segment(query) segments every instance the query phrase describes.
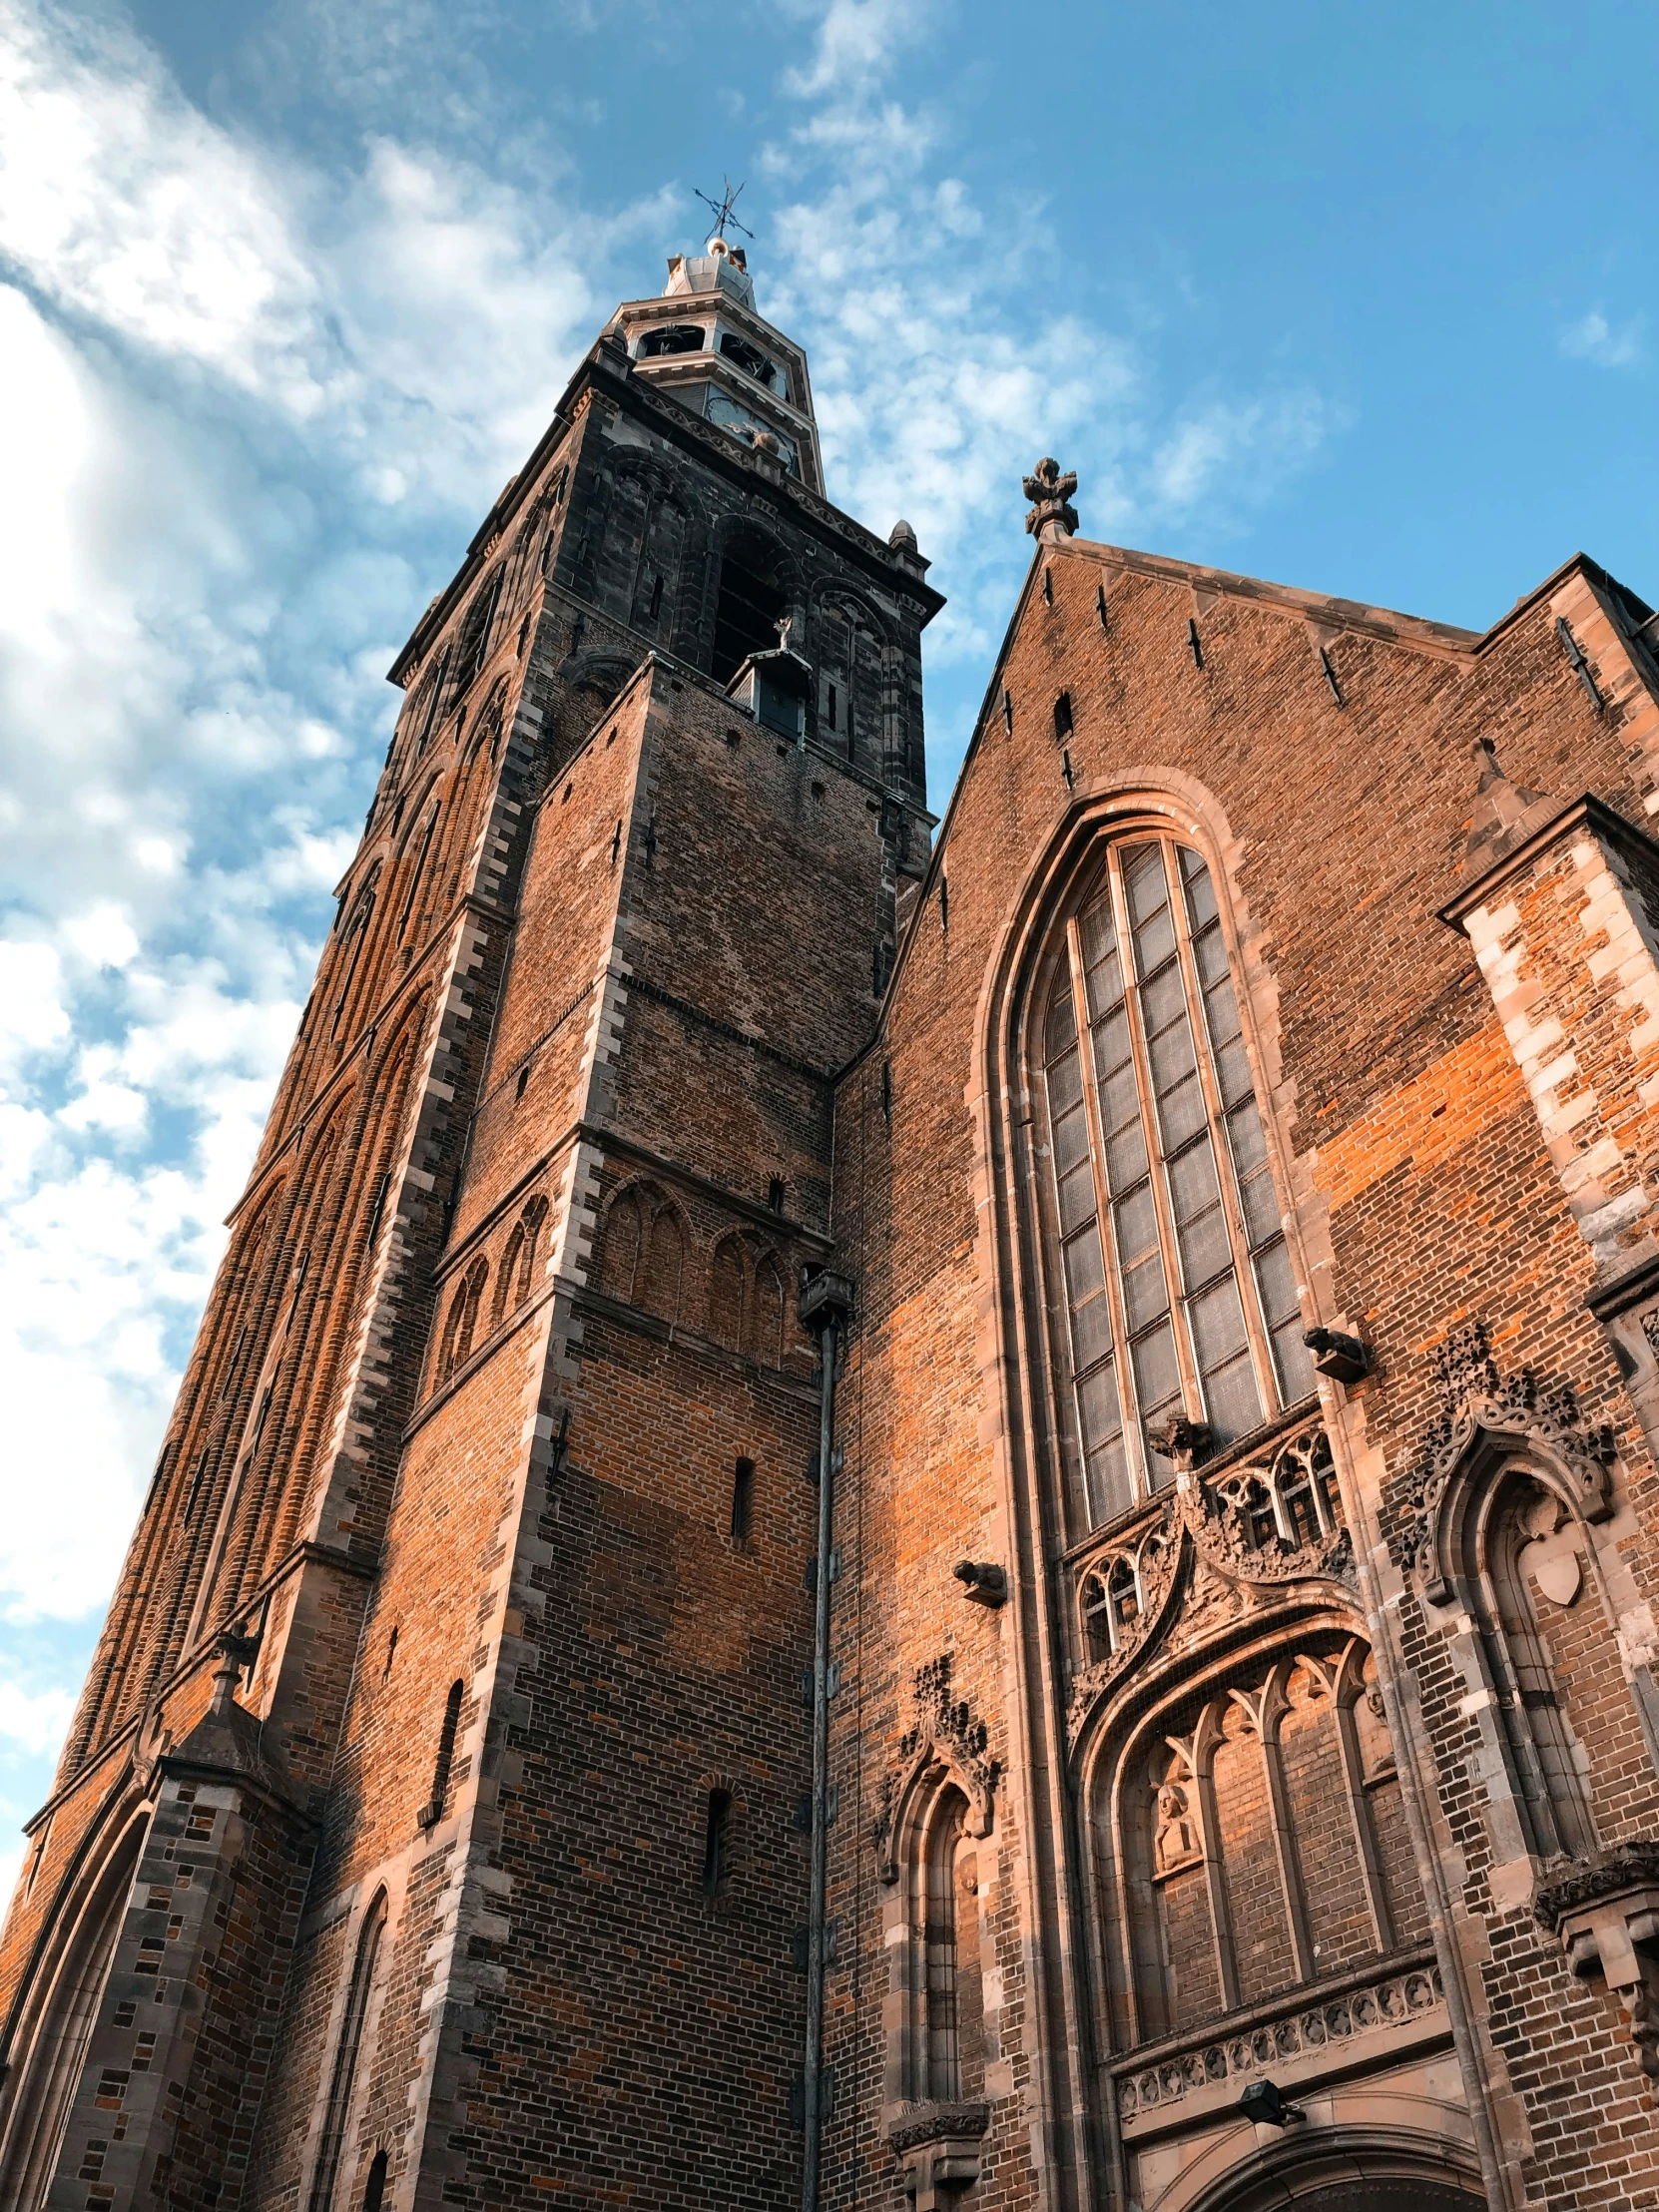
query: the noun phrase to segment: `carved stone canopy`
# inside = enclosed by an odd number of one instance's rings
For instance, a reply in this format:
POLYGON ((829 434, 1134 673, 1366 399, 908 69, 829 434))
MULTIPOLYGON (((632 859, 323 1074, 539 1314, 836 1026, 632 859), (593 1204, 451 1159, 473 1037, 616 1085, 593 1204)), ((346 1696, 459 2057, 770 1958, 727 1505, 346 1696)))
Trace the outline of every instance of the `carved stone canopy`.
POLYGON ((923 1796, 953 1779, 968 1801, 967 1833, 979 1839, 991 1833, 994 1792, 1001 1773, 1000 1762, 988 1751, 989 1735, 985 1722, 976 1716, 969 1701, 955 1697, 952 1690, 953 1655, 948 1651, 917 1669, 913 1678, 916 1718, 899 1743, 899 1764, 889 1770, 881 1785, 872 1836, 880 1862, 880 1880, 896 1883, 900 1870, 898 1847, 911 1807, 923 1796))
MULTIPOLYGON (((1154 1646, 1165 1655, 1191 1650, 1298 1582, 1336 1583, 1352 1594, 1358 1582, 1349 1531, 1333 1524, 1297 1543, 1281 1532, 1273 1501, 1288 1480, 1294 1487, 1330 1464, 1330 1448, 1322 1424, 1315 1422, 1277 1438, 1261 1459, 1232 1464, 1212 1478, 1179 1464, 1174 1496, 1167 1495, 1160 1520, 1133 1537, 1139 1607, 1132 1622, 1116 1630, 1112 1653, 1079 1670, 1072 1680, 1068 1720, 1068 1740, 1075 1751, 1092 1718, 1121 1679, 1133 1669, 1153 1663, 1154 1646)), ((1126 1546, 1107 1547, 1090 1562, 1086 1572, 1106 1577, 1126 1546)))
POLYGON ((888 2119, 886 2130, 889 2145, 903 2165, 903 2191, 917 2212, 939 2212, 955 2204, 961 2192, 979 2181, 981 2170, 981 2141, 989 2125, 989 2106, 981 2102, 912 2102, 898 2106, 888 2119))
POLYGON ((1635 1838, 1601 1851, 1589 1860, 1558 1859, 1550 1863, 1534 1899, 1534 1916, 1540 1926, 1558 1936, 1574 1972, 1586 1978, 1599 1974, 1615 1993, 1625 2013, 1637 2058, 1650 2083, 1659 2079, 1659 1839, 1635 1838))
POLYGON ((1062 473, 1053 457, 1043 457, 1037 464, 1034 473, 1024 479, 1023 488, 1032 505, 1025 519, 1025 529, 1041 542, 1075 535, 1079 519, 1069 502, 1078 487, 1075 471, 1062 473))
POLYGON ((1616 1443, 1610 1425, 1585 1426, 1571 1384, 1544 1385, 1528 1368, 1505 1380, 1492 1357, 1488 1325, 1476 1318, 1453 1331, 1434 1354, 1434 1384, 1441 1411, 1424 1435, 1391 1546, 1402 1570, 1420 1574, 1429 1603, 1446 1604, 1453 1594, 1450 1532, 1457 1519, 1458 1492, 1484 1441, 1499 1447, 1528 1448, 1562 1484, 1572 1504, 1589 1523, 1605 1519, 1612 1509, 1610 1470, 1616 1443))

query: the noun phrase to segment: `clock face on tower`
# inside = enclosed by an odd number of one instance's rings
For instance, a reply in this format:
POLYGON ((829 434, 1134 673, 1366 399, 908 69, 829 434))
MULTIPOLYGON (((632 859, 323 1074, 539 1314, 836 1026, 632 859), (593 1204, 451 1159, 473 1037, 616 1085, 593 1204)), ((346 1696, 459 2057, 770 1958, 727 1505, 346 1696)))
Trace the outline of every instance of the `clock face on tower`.
POLYGON ((707 417, 741 442, 754 447, 764 437, 768 442, 767 449, 776 451, 791 475, 800 475, 796 444, 767 422, 733 399, 718 387, 710 387, 707 405, 707 417))

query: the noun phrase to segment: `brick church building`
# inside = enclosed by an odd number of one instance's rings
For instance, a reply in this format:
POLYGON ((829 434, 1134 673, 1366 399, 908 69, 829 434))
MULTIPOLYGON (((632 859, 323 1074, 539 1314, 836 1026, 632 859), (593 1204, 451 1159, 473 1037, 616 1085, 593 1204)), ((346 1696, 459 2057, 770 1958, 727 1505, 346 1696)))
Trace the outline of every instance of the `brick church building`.
POLYGON ((907 524, 876 537, 827 498, 805 355, 761 315, 743 258, 719 239, 613 317, 390 672, 405 701, 55 1783, 37 1818, 0 1952, 0 2208, 249 2212, 1498 2212, 1659 2206, 1659 617, 1589 560, 1575 557, 1482 634, 1087 541, 1052 461, 1027 481, 1034 555, 944 820, 926 812, 919 637, 941 603, 907 524))

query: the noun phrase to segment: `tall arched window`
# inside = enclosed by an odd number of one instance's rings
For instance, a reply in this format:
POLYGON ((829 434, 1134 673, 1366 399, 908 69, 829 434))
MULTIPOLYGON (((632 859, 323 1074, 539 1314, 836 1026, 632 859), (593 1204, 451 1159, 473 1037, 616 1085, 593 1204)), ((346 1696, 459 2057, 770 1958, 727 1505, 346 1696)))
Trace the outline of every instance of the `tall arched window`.
POLYGON ((1246 1433, 1314 1389, 1294 1276, 1282 1229, 1210 870, 1194 849, 1147 834, 1113 844, 1065 924, 1042 1012, 1038 1049, 1044 1065, 1058 1285, 1070 1324, 1064 1379, 1072 1393, 1084 1523, 1104 1522, 1171 1475, 1170 1462, 1155 1452, 1149 1434, 1173 1415, 1206 1425, 1216 1445, 1246 1433))
POLYGON ((360 1927, 335 2055, 308 2212, 331 2212, 354 2090, 360 2048, 386 1922, 386 1897, 383 1891, 376 1896, 360 1927))
POLYGON ((130 1827, 93 1883, 67 1906, 71 1930, 54 1956, 50 1950, 37 1968, 34 1986, 25 1992, 14 2027, 14 2061, 0 2151, 0 2203, 34 2208, 45 2200, 79 2086, 109 1970, 125 1922, 148 1822, 142 1817, 130 1827))
POLYGON ((773 650, 778 646, 777 624, 785 612, 786 602, 771 553, 763 541, 747 536, 735 537, 725 552, 720 572, 711 669, 717 682, 727 683, 750 654, 773 650))

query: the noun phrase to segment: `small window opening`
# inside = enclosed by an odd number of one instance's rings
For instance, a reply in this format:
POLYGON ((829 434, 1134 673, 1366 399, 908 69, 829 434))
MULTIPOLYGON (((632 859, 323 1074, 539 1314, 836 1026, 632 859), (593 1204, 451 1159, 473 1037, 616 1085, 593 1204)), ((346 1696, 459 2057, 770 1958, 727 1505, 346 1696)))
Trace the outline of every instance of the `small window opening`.
POLYGON ((832 732, 836 727, 838 703, 837 686, 831 681, 827 687, 828 705, 828 725, 832 732))
POLYGON ((729 547, 722 562, 718 589, 711 672, 717 682, 726 684, 750 655, 777 649, 779 621, 786 611, 786 601, 767 549, 760 541, 741 537, 729 547))
POLYGON ((755 1480, 755 1464, 750 1458, 738 1458, 734 1472, 730 1526, 731 1541, 740 1544, 747 1543, 752 1535, 755 1480))
POLYGON ((725 734, 725 742, 729 748, 736 749, 741 741, 741 736, 739 731, 735 729, 728 729, 725 734))
POLYGON ((1042 590, 1045 603, 1053 605, 1053 592, 1051 571, 1046 565, 1043 572, 1042 590))
POLYGON ((769 389, 776 385, 778 374, 777 367, 761 350, 747 340, 733 332, 726 332, 721 336, 720 351, 725 357, 733 361, 747 374, 769 389))
POLYGON ((382 2212, 388 2164, 388 2154, 382 2147, 375 2155, 369 2166, 362 2202, 362 2212, 382 2212))
POLYGON ((654 358, 704 350, 705 332, 701 325, 673 324, 647 331, 640 340, 638 354, 640 358, 654 358))
POLYGON ((447 1694, 434 1765, 430 1798, 420 1817, 420 1825, 425 1828, 434 1827, 442 1819, 448 1795, 461 1707, 464 1694, 464 1683, 458 1680, 451 1685, 447 1694))
POLYGON ((519 1071, 516 1083, 515 1092, 515 1101, 523 1099, 527 1086, 529 1070, 526 1066, 519 1071))
POLYGON ((1140 1599, 1133 1566, 1127 1557, 1120 1556, 1111 1570, 1107 1586, 1114 1644, 1133 1626, 1140 1613, 1140 1599))
POLYGON ((1061 693, 1054 702, 1053 713, 1054 734, 1056 742, 1063 745, 1070 741, 1074 728, 1071 696, 1067 691, 1061 693))
POLYGON ((783 1178, 775 1176, 769 1180, 768 1195, 768 1205, 771 1212, 777 1215, 783 1215, 785 1199, 785 1183, 783 1178))
POLYGON ((394 1624, 389 1633, 381 1679, 388 1679, 392 1670, 399 1637, 399 1628, 394 1624))
POLYGON ((664 577, 659 573, 654 578, 649 607, 649 618, 654 621, 660 616, 664 592, 664 577))
POLYGON ((708 1794, 702 1886, 705 1895, 715 1896, 722 1891, 728 1872, 732 1802, 731 1792, 716 1788, 708 1794))

